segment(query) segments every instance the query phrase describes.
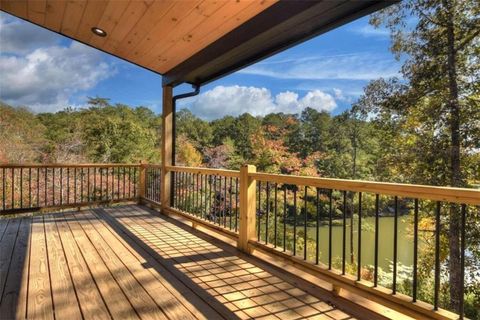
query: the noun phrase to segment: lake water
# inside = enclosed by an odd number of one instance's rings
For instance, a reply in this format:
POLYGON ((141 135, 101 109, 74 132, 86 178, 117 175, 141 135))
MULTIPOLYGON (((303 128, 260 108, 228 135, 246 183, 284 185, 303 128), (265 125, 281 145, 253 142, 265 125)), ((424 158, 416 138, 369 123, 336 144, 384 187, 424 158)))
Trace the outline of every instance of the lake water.
MULTIPOLYGON (((379 217, 379 251, 378 264, 384 271, 388 271, 393 260, 394 236, 394 217, 379 217)), ((413 225, 407 216, 398 217, 398 262, 404 265, 409 266, 413 265, 413 225)), ((370 265, 374 266, 375 221, 375 217, 364 217, 362 220, 362 253, 361 260, 363 266, 370 265)), ((332 258, 335 266, 340 266, 341 262, 343 243, 342 239, 343 233, 343 227, 340 225, 332 227, 332 258)), ((328 238, 329 230, 328 225, 321 225, 319 233, 319 253, 320 261, 324 263, 328 263, 328 238)), ((357 261, 358 236, 358 220, 355 218, 354 223, 353 238, 355 261, 357 261)), ((350 260, 350 222, 348 218, 347 222, 346 243, 346 258, 347 264, 350 260)), ((308 227, 307 232, 309 239, 315 240, 315 227, 308 227)), ((309 255, 310 259, 314 259, 316 252, 309 247, 310 252, 309 255)), ((296 227, 300 230, 304 227, 296 227)))

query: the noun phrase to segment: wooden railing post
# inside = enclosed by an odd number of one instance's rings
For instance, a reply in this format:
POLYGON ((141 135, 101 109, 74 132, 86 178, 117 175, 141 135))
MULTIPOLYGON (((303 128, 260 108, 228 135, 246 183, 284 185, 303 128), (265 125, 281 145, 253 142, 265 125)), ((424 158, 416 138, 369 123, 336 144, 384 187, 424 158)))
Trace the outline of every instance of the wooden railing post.
POLYGON ((139 202, 141 202, 144 197, 145 199, 145 195, 146 189, 145 191, 146 183, 146 167, 147 165, 142 161, 141 163, 140 161, 139 176, 139 184, 138 188, 139 192, 138 194, 139 202))
POLYGON ((163 87, 162 123, 162 152, 161 191, 161 204, 162 212, 165 213, 164 209, 170 207, 171 183, 171 173, 167 170, 167 166, 171 166, 173 158, 173 134, 174 136, 173 127, 174 116, 173 107, 173 87, 168 85, 163 87))
POLYGON ((255 238, 256 216, 256 180, 248 174, 256 172, 256 167, 252 165, 243 165, 240 170, 240 211, 239 236, 237 246, 240 250, 250 254, 248 242, 251 239, 255 238))

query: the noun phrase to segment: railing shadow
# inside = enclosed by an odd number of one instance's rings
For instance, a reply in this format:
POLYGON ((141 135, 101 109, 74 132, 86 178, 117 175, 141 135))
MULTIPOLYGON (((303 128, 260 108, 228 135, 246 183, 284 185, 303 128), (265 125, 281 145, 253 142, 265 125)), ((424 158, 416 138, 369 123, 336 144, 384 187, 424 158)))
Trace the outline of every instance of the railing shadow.
MULTIPOLYGON (((108 224, 111 228, 114 231, 144 259, 148 262, 153 259, 160 264, 163 268, 159 268, 153 262, 143 266, 146 268, 152 268, 161 275, 164 275, 165 269, 186 287, 197 295, 201 299, 203 303, 209 306, 223 317, 230 319, 239 319, 239 317, 222 303, 177 268, 177 264, 189 261, 199 261, 218 257, 218 253, 211 253, 191 255, 173 259, 165 257, 152 248, 135 234, 126 228, 123 224, 113 217, 103 209, 93 209, 97 216, 108 224)), ((205 306, 195 305, 195 301, 188 301, 193 304, 204 317, 209 318, 210 313, 204 311, 205 306)), ((174 287, 179 283, 169 283, 174 287)), ((134 215, 133 218, 139 218, 139 215, 134 215)), ((121 217, 126 219, 126 216, 121 217)))

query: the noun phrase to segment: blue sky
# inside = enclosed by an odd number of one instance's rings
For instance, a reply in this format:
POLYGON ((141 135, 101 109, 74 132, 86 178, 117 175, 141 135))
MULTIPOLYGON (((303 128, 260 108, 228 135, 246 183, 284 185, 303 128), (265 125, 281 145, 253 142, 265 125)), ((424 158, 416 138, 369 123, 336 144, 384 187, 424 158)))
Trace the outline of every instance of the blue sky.
MULTIPOLYGON (((327 33, 202 87, 200 96, 182 101, 180 107, 190 108, 194 113, 205 119, 213 119, 229 114, 235 115, 245 112, 260 115, 270 112, 286 112, 297 113, 307 106, 337 114, 348 108, 361 95, 363 88, 369 81, 381 77, 391 77, 399 74, 400 64, 389 51, 390 40, 388 31, 375 29, 368 24, 368 16, 327 33)), ((0 100, 13 105, 25 105, 36 111, 57 111, 67 106, 82 107, 90 95, 110 98, 113 103, 123 103, 134 106, 144 105, 157 112, 161 112, 161 76, 75 42, 0 12, 0 74, 5 75, 0 78, 0 100)), ((189 89, 186 85, 175 88, 175 94, 189 89)))

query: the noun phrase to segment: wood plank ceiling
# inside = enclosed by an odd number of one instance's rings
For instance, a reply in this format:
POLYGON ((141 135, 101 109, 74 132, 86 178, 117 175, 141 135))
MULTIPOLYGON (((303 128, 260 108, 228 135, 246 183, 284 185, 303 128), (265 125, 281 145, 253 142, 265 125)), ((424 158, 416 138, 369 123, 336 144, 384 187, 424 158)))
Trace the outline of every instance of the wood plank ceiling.
POLYGON ((66 1, 56 0, 0 0, 1 10, 121 58, 158 73, 164 74, 209 45, 277 2, 277 0, 264 0, 260 1, 242 0, 167 0, 156 1, 152 0, 87 0, 66 1), (97 27, 107 32, 107 37, 100 37, 92 33, 91 27, 97 27))

